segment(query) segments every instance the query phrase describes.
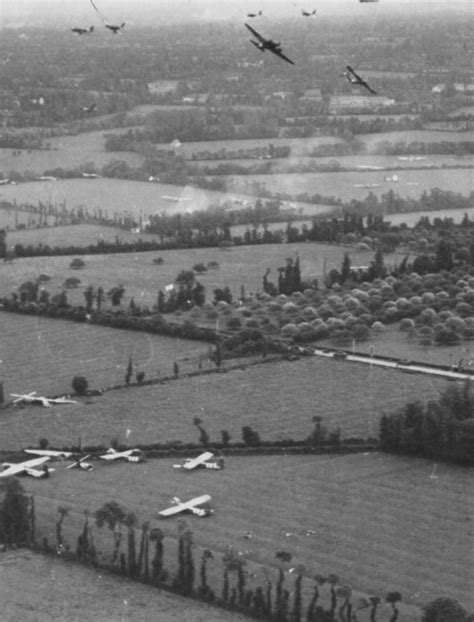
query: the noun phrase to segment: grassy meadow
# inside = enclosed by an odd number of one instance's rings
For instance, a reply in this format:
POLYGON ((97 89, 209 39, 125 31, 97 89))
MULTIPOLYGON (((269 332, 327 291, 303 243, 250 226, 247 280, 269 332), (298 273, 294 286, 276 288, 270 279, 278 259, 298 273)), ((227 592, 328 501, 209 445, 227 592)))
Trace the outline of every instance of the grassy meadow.
MULTIPOLYGON (((133 430, 129 442, 144 443, 176 441, 197 442, 199 436, 192 419, 199 415, 212 441, 221 441, 221 430, 227 429, 234 441, 242 441, 242 426, 250 426, 259 433, 262 440, 305 439, 314 429, 313 416, 321 416, 327 429, 341 428, 342 437, 377 437, 381 414, 392 412, 409 401, 437 399, 446 386, 446 381, 425 375, 411 375, 366 365, 312 357, 293 362, 283 361, 260 365, 248 365, 228 372, 185 377, 159 384, 113 390, 98 397, 79 399, 77 404, 60 406, 48 409, 38 406, 8 408, 3 412, 0 422, 1 449, 14 449, 38 442, 39 437, 47 437, 53 446, 72 445, 81 435, 83 445, 108 444, 114 436, 124 443, 127 429, 133 430)), ((90 388, 101 388, 117 382, 123 384, 129 355, 133 351, 133 359, 150 379, 172 375, 173 360, 178 360, 182 372, 199 370, 199 354, 207 354, 207 344, 150 338, 141 334, 72 324, 75 344, 68 343, 54 332, 41 331, 39 327, 36 347, 19 351, 2 352, 5 395, 36 390, 46 393, 70 391, 72 377, 78 373, 88 379, 90 388), (92 337, 96 336, 95 348, 86 348, 92 337), (86 335, 90 328, 92 336, 86 335)), ((23 340, 26 344, 34 339, 34 333, 23 340)), ((231 365, 224 362, 224 371, 231 365)), ((203 361, 203 370, 209 362, 203 361)))
MULTIPOLYGON (((172 213, 201 210, 229 199, 228 193, 200 189, 192 186, 177 186, 155 182, 143 182, 119 179, 69 179, 65 180, 21 183, 22 184, 0 186, 0 200, 37 205, 39 201, 43 203, 60 204, 65 202, 68 209, 79 206, 87 207, 90 212, 99 209, 105 210, 110 217, 115 213, 123 214, 127 212, 136 216, 156 214, 161 212, 172 213), (168 197, 176 197, 177 201, 172 200, 168 197)), ((252 197, 243 193, 230 193, 240 199, 252 200, 252 197)))
POLYGON ((471 169, 460 169, 440 169, 418 170, 406 169, 402 171, 389 172, 377 171, 358 171, 323 173, 300 173, 280 174, 276 176, 262 175, 226 176, 227 188, 242 192, 250 192, 251 183, 257 182, 273 192, 287 193, 293 196, 304 193, 312 194, 317 193, 326 196, 332 196, 347 202, 354 198, 360 200, 364 199, 370 191, 379 196, 391 190, 403 197, 419 198, 423 192, 436 187, 443 190, 468 195, 474 190, 474 177, 471 169), (386 177, 392 178, 394 174, 399 178, 398 182, 387 180, 386 177))
POLYGON ((123 331, 111 328, 40 317, 1 313, 0 319, 2 328, 0 368, 6 394, 36 391, 50 395, 72 391, 71 380, 76 375, 83 375, 88 379, 90 388, 101 388, 123 383, 130 355, 133 360, 135 371, 144 371, 147 378, 172 374, 173 361, 178 361, 183 372, 197 369, 199 357, 208 353, 208 344, 195 341, 187 341, 132 331, 123 331))
MULTIPOLYGON (((153 460, 137 465, 97 465, 92 473, 69 471, 59 462, 50 480, 25 481, 26 491, 35 495, 38 533, 54 544, 58 505, 70 509, 62 530, 67 541, 73 545, 82 524, 84 510, 94 511, 112 499, 137 514, 139 521, 149 520, 151 528, 159 526, 165 533, 165 567, 175 568, 177 523, 179 519, 157 520, 157 511, 168 506, 174 495, 184 499, 206 493, 212 496, 213 516, 205 520, 193 516, 185 518, 193 533, 197 549, 209 548, 217 559, 208 568, 219 591, 222 581, 219 559, 229 545, 240 551, 255 574, 255 585, 263 584, 263 566, 276 568, 275 551, 285 550, 292 555, 292 565, 304 563, 306 575, 335 573, 343 584, 348 584, 358 593, 383 595, 394 589, 403 594, 402 619, 406 622, 418 620, 413 609, 445 593, 456 598, 469 608, 474 605, 472 590, 473 575, 471 553, 474 545, 472 524, 473 486, 470 470, 439 464, 436 472, 428 461, 373 453, 341 456, 285 456, 229 458, 222 472, 197 471, 186 473, 170 468, 174 460, 153 460), (253 534, 250 540, 243 537, 249 529, 253 534)), ((109 530, 94 530, 95 541, 106 558, 111 550, 112 540, 109 530)), ((388 608, 382 605, 380 620, 388 620, 388 608)), ((289 576, 287 587, 291 590, 292 580, 289 576)))
POLYGON ((194 622, 245 622, 248 618, 238 614, 222 610, 141 584, 132 584, 126 579, 77 564, 72 565, 55 556, 47 556, 22 549, 2 554, 0 565, 0 598, 2 602, 2 618, 9 621, 34 622, 50 622, 54 620, 72 622, 95 622, 100 619, 109 622, 116 622, 131 619, 135 622, 149 622, 152 618, 170 622, 183 622, 183 616, 194 622), (21 586, 21 603, 19 596, 19 586, 21 586))
MULTIPOLYGON (((0 296, 8 295, 26 281, 36 279, 41 274, 46 274, 52 279, 43 285, 51 294, 61 291, 64 282, 68 277, 75 276, 81 280, 81 287, 68 291, 68 300, 74 304, 85 304, 83 290, 90 284, 95 287, 102 286, 106 292, 121 283, 126 289, 122 305, 127 307, 132 296, 136 304, 152 306, 156 303, 158 291, 174 281, 181 270, 191 270, 195 264, 216 261, 220 267, 196 275, 196 279, 206 287, 206 300, 213 301, 213 289, 229 286, 235 299, 240 296, 240 290, 243 285, 247 294, 262 290, 262 278, 267 268, 272 269, 268 280, 276 282, 278 277, 277 268, 286 265, 286 258, 299 255, 303 279, 320 278, 324 271, 324 262, 328 271, 333 268, 340 268, 346 247, 308 243, 288 244, 241 246, 225 250, 217 248, 161 251, 151 252, 84 256, 85 268, 75 270, 68 268, 73 257, 67 256, 20 258, 9 264, 0 265, 0 296), (152 260, 159 257, 163 259, 162 265, 154 264, 152 260)), ((374 255, 373 251, 360 251, 349 249, 354 265, 368 265, 374 255)), ((396 261, 398 256, 392 255, 385 258, 386 265, 396 261)))
POLYGON ((130 152, 118 152, 106 151, 104 147, 105 138, 106 134, 125 133, 128 128, 118 128, 114 130, 106 130, 82 133, 77 135, 67 135, 49 138, 44 140, 45 149, 41 150, 14 149, 0 148, 0 171, 7 177, 12 170, 21 173, 28 171, 41 175, 47 170, 62 168, 67 170, 74 169, 87 163, 93 163, 95 167, 100 168, 113 160, 125 160, 130 166, 139 167, 143 161, 143 156, 130 152))

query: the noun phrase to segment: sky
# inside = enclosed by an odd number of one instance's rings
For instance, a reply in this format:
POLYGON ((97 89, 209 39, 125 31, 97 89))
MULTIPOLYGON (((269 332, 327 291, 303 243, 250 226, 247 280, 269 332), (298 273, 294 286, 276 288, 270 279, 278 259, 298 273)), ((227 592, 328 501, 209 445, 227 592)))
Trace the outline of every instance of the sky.
MULTIPOLYGON (((373 11, 382 12, 396 10, 418 14, 443 9, 453 12, 471 12, 474 21, 474 0, 381 0, 376 4, 362 4, 355 0, 167 0, 94 0, 101 12, 106 15, 111 22, 122 20, 142 25, 159 18, 161 22, 172 21, 184 22, 192 20, 210 21, 234 19, 241 19, 248 12, 256 12, 262 10, 264 14, 280 17, 301 9, 310 10, 316 9, 319 15, 366 13, 373 11)), ((36 25, 40 22, 54 24, 69 23, 73 20, 92 22, 98 18, 89 0, 0 0, 0 25, 36 25)))

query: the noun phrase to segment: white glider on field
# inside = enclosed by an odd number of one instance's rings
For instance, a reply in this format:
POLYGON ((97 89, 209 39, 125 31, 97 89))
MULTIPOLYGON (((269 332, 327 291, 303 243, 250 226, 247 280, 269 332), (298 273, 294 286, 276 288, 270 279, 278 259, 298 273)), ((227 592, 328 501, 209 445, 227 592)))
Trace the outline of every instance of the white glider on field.
POLYGON ((36 458, 20 463, 3 463, 3 466, 6 467, 4 471, 0 472, 0 477, 7 477, 13 475, 27 475, 38 478, 45 478, 49 477, 49 471, 54 469, 49 469, 45 463, 51 459, 46 456, 42 457, 36 458), (35 467, 39 466, 43 464, 43 470, 37 470, 35 467))
POLYGON ((211 452, 204 452, 197 457, 192 459, 191 458, 187 458, 184 463, 178 464, 172 464, 173 468, 182 468, 188 470, 192 470, 196 468, 204 468, 209 469, 220 470, 224 468, 224 460, 221 456, 216 460, 210 461, 215 455, 211 452))
POLYGON ((123 460, 136 463, 144 461, 144 457, 142 451, 136 448, 118 452, 114 448, 109 448, 106 454, 101 455, 98 457, 109 462, 110 462, 123 460))
POLYGON ((28 394, 9 394, 13 397, 17 399, 12 400, 14 404, 22 402, 25 403, 40 404, 46 407, 50 407, 54 404, 73 404, 77 403, 76 401, 67 399, 65 397, 55 398, 49 398, 42 396, 36 395, 37 391, 33 391, 28 394))
POLYGON ((186 502, 182 502, 178 497, 174 497, 173 500, 174 505, 164 510, 158 512, 159 516, 166 517, 178 514, 182 512, 190 512, 201 517, 206 517, 212 514, 213 510, 207 507, 198 507, 211 500, 211 496, 206 494, 192 499, 186 502))

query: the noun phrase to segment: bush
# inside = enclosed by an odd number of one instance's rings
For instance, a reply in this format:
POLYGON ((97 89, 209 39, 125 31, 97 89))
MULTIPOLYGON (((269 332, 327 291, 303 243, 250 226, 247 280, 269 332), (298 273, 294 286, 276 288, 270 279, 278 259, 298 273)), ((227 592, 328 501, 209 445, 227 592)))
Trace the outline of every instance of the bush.
POLYGON ((84 267, 85 265, 85 263, 83 259, 79 258, 75 258, 70 262, 69 267, 73 269, 79 269, 84 267))
POLYGON ((75 376, 72 381, 72 387, 75 393, 76 393, 80 395, 85 395, 87 391, 88 387, 88 382, 86 378, 82 376, 75 376))

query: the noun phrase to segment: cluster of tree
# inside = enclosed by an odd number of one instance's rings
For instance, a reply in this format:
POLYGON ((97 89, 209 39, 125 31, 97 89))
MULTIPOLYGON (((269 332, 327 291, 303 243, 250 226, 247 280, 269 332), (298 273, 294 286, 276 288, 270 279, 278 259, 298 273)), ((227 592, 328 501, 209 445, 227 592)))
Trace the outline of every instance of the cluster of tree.
POLYGON ((274 297, 279 294, 290 295, 296 291, 301 291, 309 286, 307 283, 302 282, 299 257, 297 254, 294 260, 292 257, 286 259, 286 266, 277 268, 278 273, 279 273, 277 285, 267 279, 271 269, 267 269, 263 277, 263 291, 274 297))
POLYGON ((205 287, 195 279, 195 274, 194 270, 182 270, 178 275, 173 286, 168 292, 168 297, 163 290, 158 291, 157 309, 159 313, 165 313, 174 312, 178 310, 185 311, 195 306, 200 307, 205 303, 205 287))
POLYGON ((433 400, 424 405, 420 402, 408 403, 399 412, 383 416, 380 425, 380 446, 384 451, 407 453, 434 459, 448 460, 470 464, 474 464, 472 449, 474 441, 474 394, 472 388, 472 382, 468 378, 461 387, 454 383, 447 387, 438 400, 433 400))
POLYGON ((9 548, 19 546, 23 546, 32 542, 35 537, 35 525, 34 502, 33 498, 27 496, 22 486, 16 478, 8 478, 2 481, 0 488, 0 494, 2 494, 2 499, 0 503, 0 542, 4 548, 9 548))

